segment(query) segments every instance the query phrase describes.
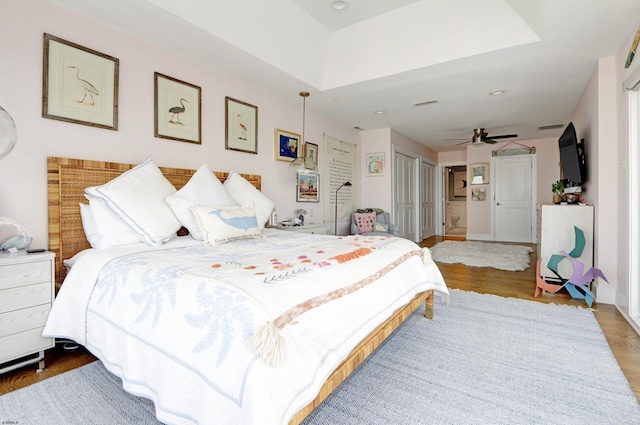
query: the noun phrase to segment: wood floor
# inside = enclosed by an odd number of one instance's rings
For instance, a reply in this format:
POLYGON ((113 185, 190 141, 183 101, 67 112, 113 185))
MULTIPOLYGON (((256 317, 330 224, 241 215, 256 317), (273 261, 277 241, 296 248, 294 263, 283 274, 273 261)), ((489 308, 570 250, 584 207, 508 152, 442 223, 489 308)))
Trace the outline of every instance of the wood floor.
MULTIPOLYGON (((487 268, 468 267, 457 264, 438 264, 447 284, 450 288, 524 299, 532 300, 535 287, 535 251, 531 256, 531 267, 521 272, 510 272, 487 268)), ((595 315, 623 372, 627 378, 636 396, 640 401, 640 337, 631 327, 613 305, 594 304, 595 315)), ((94 361, 95 357, 81 348, 74 351, 65 351, 61 345, 46 352, 46 369, 38 374, 32 365, 0 375, 0 395, 21 388, 94 361)), ((585 306, 584 300, 575 300, 566 294, 548 294, 539 296, 535 301, 574 305, 581 307, 585 306)), ((422 242, 422 246, 431 247, 443 238, 432 237, 422 242)))

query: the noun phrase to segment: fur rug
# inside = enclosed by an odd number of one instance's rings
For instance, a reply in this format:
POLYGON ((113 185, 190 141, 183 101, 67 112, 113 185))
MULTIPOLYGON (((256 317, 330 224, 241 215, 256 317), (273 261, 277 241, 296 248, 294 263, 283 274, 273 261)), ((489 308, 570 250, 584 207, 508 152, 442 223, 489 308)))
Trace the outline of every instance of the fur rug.
POLYGON ((468 266, 483 267, 490 267, 503 270, 512 271, 522 271, 528 268, 530 261, 530 253, 534 251, 530 246, 482 242, 466 241, 443 241, 431 248, 432 255, 432 259, 437 262, 453 264, 454 263, 460 263, 468 266))

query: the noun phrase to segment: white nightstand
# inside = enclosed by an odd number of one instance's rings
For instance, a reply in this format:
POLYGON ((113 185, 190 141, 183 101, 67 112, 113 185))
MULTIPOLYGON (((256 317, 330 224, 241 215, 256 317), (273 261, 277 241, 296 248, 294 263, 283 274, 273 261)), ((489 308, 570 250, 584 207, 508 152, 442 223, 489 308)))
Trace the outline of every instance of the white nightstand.
POLYGON ((309 225, 297 226, 288 226, 276 225, 271 227, 279 230, 290 231, 300 233, 314 234, 318 234, 327 235, 327 227, 323 224, 307 224, 309 225))
POLYGON ((2 251, 0 255, 0 374, 29 364, 38 363, 38 373, 44 368, 44 350, 54 347, 55 343, 54 339, 40 337, 54 299, 54 260, 55 254, 51 252, 33 253, 29 254, 24 251, 10 253, 2 251))

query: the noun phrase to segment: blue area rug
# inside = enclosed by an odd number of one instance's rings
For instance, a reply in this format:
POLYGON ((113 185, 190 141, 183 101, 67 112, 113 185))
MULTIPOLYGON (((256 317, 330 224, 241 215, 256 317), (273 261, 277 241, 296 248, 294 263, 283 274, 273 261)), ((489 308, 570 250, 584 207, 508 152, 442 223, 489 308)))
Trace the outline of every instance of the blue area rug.
MULTIPOLYGON (((305 420, 304 424, 346 425, 351 424, 385 425, 398 424, 640 424, 640 407, 617 363, 592 312, 586 309, 484 295, 453 290, 449 307, 437 304, 433 321, 424 320, 422 307, 415 313, 335 391, 305 420)), ((120 381, 97 362, 0 397, 0 421, 14 421, 19 424, 156 424, 152 402, 124 393, 120 381)))

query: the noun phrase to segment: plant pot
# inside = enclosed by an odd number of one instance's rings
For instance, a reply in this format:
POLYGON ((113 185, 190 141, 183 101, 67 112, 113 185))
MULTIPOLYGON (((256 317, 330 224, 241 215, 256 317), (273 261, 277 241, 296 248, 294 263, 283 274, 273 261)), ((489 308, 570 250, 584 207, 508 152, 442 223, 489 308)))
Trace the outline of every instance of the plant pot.
POLYGON ((554 194, 553 197, 553 203, 555 204, 559 204, 561 201, 561 196, 558 194, 554 194))

